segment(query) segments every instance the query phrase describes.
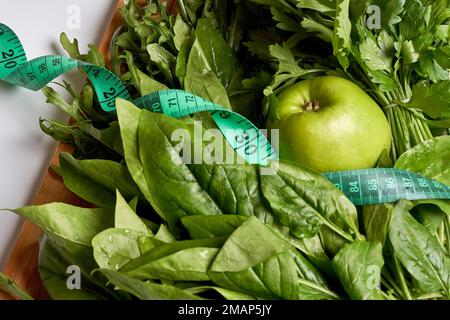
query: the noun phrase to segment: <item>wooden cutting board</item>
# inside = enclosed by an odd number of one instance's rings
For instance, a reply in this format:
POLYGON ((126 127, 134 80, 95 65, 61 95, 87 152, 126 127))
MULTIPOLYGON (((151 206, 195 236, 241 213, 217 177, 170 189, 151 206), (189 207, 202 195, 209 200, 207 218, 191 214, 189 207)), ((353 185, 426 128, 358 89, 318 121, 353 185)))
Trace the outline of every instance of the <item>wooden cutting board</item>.
MULTIPOLYGON (((36 299, 47 299, 48 295, 43 287, 39 276, 38 267, 39 245, 39 239, 42 233, 41 230, 29 221, 25 221, 19 234, 18 239, 10 256, 4 271, 8 275, 22 288, 27 291, 30 295, 36 299)), ((40 205, 55 202, 62 202, 75 205, 84 206, 90 206, 80 199, 65 187, 61 178, 49 169, 43 180, 33 204, 40 205)), ((108 62, 110 60, 109 51, 109 46, 113 33, 122 25, 123 21, 118 9, 123 6, 123 0, 119 0, 113 17, 103 37, 99 47, 100 52, 104 53, 108 62)), ((59 165, 59 153, 72 151, 72 147, 69 145, 59 144, 52 158, 51 164, 59 165)), ((0 300, 8 300, 12 298, 0 290, 0 300)))
MULTIPOLYGON (((40 300, 50 298, 42 284, 39 274, 38 268, 39 246, 39 240, 43 232, 27 219, 23 224, 16 243, 10 256, 4 271, 8 275, 22 288, 26 291, 34 298, 40 300)), ((50 166, 43 180, 33 204, 38 205, 46 204, 54 202, 61 202, 84 207, 89 207, 90 205, 76 196, 65 187, 61 178, 51 170, 50 166)), ((123 19, 118 11, 124 4, 124 0, 118 0, 114 14, 103 37, 99 46, 99 51, 104 54, 108 65, 110 61, 110 43, 114 33, 123 23, 123 19)), ((59 144, 52 158, 50 165, 59 165, 59 157, 60 153, 73 151, 72 146, 63 144, 59 144)), ((161 0, 161 2, 168 2, 169 12, 177 12, 176 0, 161 0)), ((0 300, 10 300, 14 299, 0 290, 0 300)), ((137 3, 141 5, 147 2, 143 0, 137 3)))

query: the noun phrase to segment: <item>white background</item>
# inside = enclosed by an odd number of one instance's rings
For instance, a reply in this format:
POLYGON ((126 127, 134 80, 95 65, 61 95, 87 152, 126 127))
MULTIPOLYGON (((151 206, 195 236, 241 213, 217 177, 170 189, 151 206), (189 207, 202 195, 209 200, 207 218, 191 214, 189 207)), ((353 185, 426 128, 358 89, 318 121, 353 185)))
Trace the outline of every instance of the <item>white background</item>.
MULTIPOLYGON (((29 91, 25 89, 13 87, 0 81, 0 208, 17 208, 31 203, 47 168, 52 154, 56 145, 53 141, 42 133, 39 127, 39 118, 64 119, 62 115, 54 106, 46 104, 42 93, 29 91)), ((95 44, 99 42, 116 5, 117 0, 0 0, 0 22, 9 26, 15 31, 21 40, 29 60, 43 55, 56 54, 63 54, 58 42, 60 33, 65 31, 70 39, 77 38, 83 53, 86 49, 88 44, 95 44), (79 29, 70 27, 71 10, 72 6, 79 7, 81 21, 79 29)), ((2 270, 14 243, 22 221, 16 216, 8 211, 0 211, 0 270, 2 270)), ((82 82, 80 75, 71 74, 67 77, 72 81, 82 82)))

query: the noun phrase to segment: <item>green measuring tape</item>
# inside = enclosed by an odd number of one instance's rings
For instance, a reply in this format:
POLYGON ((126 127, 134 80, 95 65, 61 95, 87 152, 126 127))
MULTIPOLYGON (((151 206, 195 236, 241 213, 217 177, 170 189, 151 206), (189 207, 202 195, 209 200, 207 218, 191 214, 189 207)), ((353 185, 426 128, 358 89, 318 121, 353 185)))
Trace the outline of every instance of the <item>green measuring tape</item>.
POLYGON ((324 176, 334 183, 355 205, 369 205, 395 202, 401 199, 415 200, 434 199, 450 199, 450 187, 435 180, 427 179, 420 175, 405 170, 377 168, 377 169, 358 170, 338 172, 325 173, 324 176))
MULTIPOLYGON (((130 100, 131 96, 122 81, 109 70, 67 57, 61 56, 43 56, 28 62, 23 46, 17 36, 8 26, 0 24, 0 79, 13 85, 24 87, 36 91, 41 89, 57 77, 69 71, 82 69, 92 83, 102 109, 107 112, 115 111, 115 102, 117 98, 130 100)), ((200 112, 206 111, 210 113, 226 139, 235 151, 249 163, 265 165, 271 160, 277 160, 278 156, 267 139, 249 120, 238 114, 202 98, 181 90, 167 90, 151 94, 132 101, 137 106, 176 118, 180 118, 200 112)), ((413 173, 396 169, 369 169, 327 173, 323 175, 334 183, 356 205, 368 205, 394 202, 403 199, 413 200, 428 199, 450 199, 450 187, 433 180, 428 179, 413 173)))
MULTIPOLYGON (((59 76, 69 71, 80 69, 84 71, 92 83, 100 103, 101 108, 107 112, 115 111, 115 102, 117 98, 130 99, 131 97, 127 89, 118 77, 108 70, 103 68, 70 58, 62 56, 50 56, 40 57, 28 62, 22 45, 16 34, 6 25, 0 24, 0 79, 13 85, 24 87, 35 91, 39 90, 59 76)), ((207 111, 211 114, 219 129, 235 151, 249 163, 254 164, 266 164, 271 160, 277 159, 277 155, 264 135, 251 122, 241 115, 226 109, 202 98, 180 90, 168 90, 155 93, 132 101, 135 105, 168 115, 177 118, 181 118, 195 113, 207 111)))

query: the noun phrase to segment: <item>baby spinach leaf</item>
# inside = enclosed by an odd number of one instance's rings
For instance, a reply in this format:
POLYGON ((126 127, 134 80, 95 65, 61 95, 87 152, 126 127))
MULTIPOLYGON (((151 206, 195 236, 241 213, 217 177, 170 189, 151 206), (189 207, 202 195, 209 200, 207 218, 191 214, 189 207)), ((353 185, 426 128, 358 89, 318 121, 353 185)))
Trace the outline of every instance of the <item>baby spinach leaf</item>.
POLYGON ((202 55, 209 67, 220 80, 223 86, 227 88, 232 78, 238 67, 238 62, 234 54, 234 51, 230 48, 225 40, 220 33, 215 30, 208 18, 202 18, 198 20, 195 36, 202 51, 202 55))
POLYGON ((62 257, 57 248, 50 240, 45 240, 41 243, 41 247, 39 259, 39 271, 40 277, 48 293, 52 299, 59 300, 104 300, 107 298, 100 294, 100 290, 92 289, 91 285, 86 277, 82 276, 81 280, 82 288, 78 290, 70 290, 67 285, 68 276, 67 269, 70 264, 62 257))
POLYGON ((154 205, 153 196, 149 189, 144 175, 142 163, 139 155, 138 136, 139 118, 142 111, 131 103, 122 99, 117 99, 116 104, 117 108, 117 112, 121 133, 122 139, 124 146, 125 159, 127 167, 133 179, 149 203, 152 204, 157 212, 162 215, 154 205))
POLYGON ((341 236, 350 241, 352 240, 354 235, 359 235, 357 224, 357 216, 356 209, 352 203, 330 182, 318 174, 310 170, 288 162, 281 161, 279 164, 279 169, 276 175, 261 175, 261 181, 262 189, 264 196, 269 203, 276 216, 282 224, 289 227, 291 233, 296 236, 302 238, 308 238, 317 234, 323 225, 325 225, 341 236))
POLYGON ((450 258, 434 236, 430 233, 418 222, 413 218, 409 211, 413 206, 411 202, 401 200, 394 208, 390 225, 389 236, 396 255, 402 264, 415 280, 419 289, 425 292, 433 292, 440 291, 450 298, 450 258))
POLYGON ((326 254, 321 242, 319 235, 309 238, 305 238, 301 239, 296 237, 291 234, 288 227, 282 225, 278 222, 274 220, 274 223, 270 225, 266 225, 279 236, 296 248, 310 260, 312 264, 327 275, 332 276, 335 274, 331 266, 331 261, 326 254))
MULTIPOLYGON (((132 174, 138 180, 144 171, 145 182, 140 180, 139 185, 144 185, 149 195, 148 199, 163 219, 167 221, 172 232, 176 233, 178 220, 187 215, 215 215, 228 214, 249 216, 254 215, 266 222, 271 222, 272 218, 270 211, 266 208, 258 180, 259 174, 256 167, 251 165, 187 164, 195 161, 194 157, 182 158, 173 146, 178 142, 173 140, 173 135, 177 130, 184 129, 187 134, 183 136, 182 145, 193 146, 194 129, 193 122, 173 119, 161 114, 152 113, 144 110, 140 116, 139 133, 139 151, 140 155, 139 170, 132 174), (154 153, 155 148, 162 151, 154 153), (178 193, 172 193, 175 189, 178 193)), ((208 163, 215 163, 214 159, 205 152, 204 159, 208 163)))
POLYGON ((119 289, 131 294, 142 300, 198 300, 199 298, 173 286, 168 285, 151 283, 138 280, 134 278, 118 272, 106 269, 102 269, 101 271, 108 279, 111 283, 119 289))
POLYGON ((144 270, 146 266, 153 262, 176 253, 187 249, 198 248, 219 248, 222 246, 226 239, 222 237, 218 238, 213 238, 194 240, 189 240, 179 241, 172 243, 164 243, 160 242, 160 244, 149 251, 140 257, 131 261, 123 267, 120 271, 126 273, 133 273, 138 274, 140 269, 144 270))
MULTIPOLYGON (((161 128, 167 117, 159 114, 156 114, 143 110, 139 119, 138 136, 139 142, 139 152, 147 187, 152 196, 152 204, 155 209, 169 224, 172 228, 176 228, 176 224, 183 215, 189 215, 198 214, 207 215, 222 214, 221 210, 206 191, 202 189, 197 180, 187 166, 181 164, 181 159, 172 147, 171 143, 169 139, 161 128), (155 154, 154 149, 164 151, 155 154), (178 166, 173 162, 179 160, 178 166), (176 194, 172 190, 177 190, 176 194)), ((186 127, 185 124, 181 128, 186 127)))
POLYGON ((82 208, 62 203, 53 203, 53 204, 25 207, 13 211, 25 218, 29 219, 48 234, 57 236, 63 239, 85 246, 90 246, 93 237, 102 231, 113 226, 113 217, 110 210, 104 209, 94 209, 82 208))
POLYGON ((350 298, 357 300, 384 300, 384 295, 380 289, 381 271, 384 264, 382 246, 379 242, 356 241, 352 243, 345 245, 334 258, 332 262, 340 281, 350 298))
POLYGON ((219 287, 215 286, 201 286, 199 287, 195 287, 186 289, 183 291, 193 294, 198 295, 206 292, 206 293, 210 291, 215 291, 218 293, 227 300, 255 300, 255 297, 239 292, 219 287))
POLYGON ((194 42, 191 50, 186 68, 186 74, 184 82, 185 90, 202 97, 217 104, 226 108, 231 109, 231 105, 225 88, 218 77, 214 72, 208 63, 205 56, 204 49, 200 44, 198 38, 194 42))
POLYGON ((261 263, 273 256, 279 253, 284 252, 292 248, 289 244, 277 236, 269 229, 265 226, 255 217, 251 217, 232 233, 223 246, 210 268, 210 272, 235 272, 245 270, 261 263), (264 243, 263 247, 260 243, 264 243))
POLYGON ((414 207, 411 212, 415 219, 419 222, 432 234, 436 234, 437 230, 441 225, 445 218, 446 214, 450 217, 450 205, 449 201, 439 200, 423 200, 419 201, 414 201, 414 207))
POLYGON ((429 178, 437 180, 445 184, 450 185, 450 136, 441 136, 424 142, 405 152, 398 160, 395 165, 396 168, 408 170, 421 174, 429 178))
POLYGON ((0 290, 1 290, 9 294, 14 297, 16 297, 22 300, 33 300, 33 298, 27 293, 22 289, 12 280, 5 274, 0 272, 0 290))
POLYGON ((142 235, 136 232, 124 229, 112 228, 104 231, 95 236, 92 241, 93 252, 95 260, 100 267, 105 269, 118 270, 130 261, 142 255, 141 254, 137 239, 142 235))
POLYGON ((176 241, 176 239, 174 236, 167 227, 163 224, 161 224, 156 234, 155 235, 155 239, 168 243, 172 243, 176 241))
POLYGON ((151 235, 151 232, 144 223, 130 206, 125 200, 118 190, 117 191, 116 196, 117 198, 115 212, 115 228, 130 229, 138 233, 145 235, 151 235))
POLYGON ((242 223, 248 219, 248 218, 242 216, 232 215, 204 216, 195 215, 193 216, 187 216, 182 218, 181 221, 183 225, 188 231, 191 239, 198 239, 211 238, 225 236, 230 236, 242 223))
POLYGON ((195 247, 182 250, 166 256, 146 264, 139 268, 126 272, 126 274, 138 279, 165 279, 175 281, 208 281, 209 277, 207 272, 212 262, 220 249, 216 248, 195 247))
POLYGON ((127 167, 113 161, 105 160, 77 160, 67 153, 60 154, 60 163, 62 175, 66 187, 82 198, 97 206, 110 208, 114 207, 116 199, 115 193, 117 189, 128 199, 131 199, 140 193, 139 189, 131 177, 127 167))
POLYGON ((177 50, 180 51, 183 44, 186 40, 190 38, 191 31, 188 25, 184 22, 182 17, 180 16, 182 15, 177 15, 173 29, 174 29, 174 43, 177 50))
POLYGON ((295 263, 290 252, 283 252, 274 255, 264 262, 244 270, 236 271, 212 271, 213 267, 209 273, 213 282, 222 287, 232 290, 245 293, 259 298, 268 299, 289 299, 293 300, 298 298, 298 277, 295 263))
POLYGON ((381 204, 383 205, 365 206, 363 208, 362 215, 365 232, 366 236, 369 241, 378 241, 384 245, 388 235, 389 227, 389 223, 391 219, 391 215, 393 207, 393 204, 381 204))

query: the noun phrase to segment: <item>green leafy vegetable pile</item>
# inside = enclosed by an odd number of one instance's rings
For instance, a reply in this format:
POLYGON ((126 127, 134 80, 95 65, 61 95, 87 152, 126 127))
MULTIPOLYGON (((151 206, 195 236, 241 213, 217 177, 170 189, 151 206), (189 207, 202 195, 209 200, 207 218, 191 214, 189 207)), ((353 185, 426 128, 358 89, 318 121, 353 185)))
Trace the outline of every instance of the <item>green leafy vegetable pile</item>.
MULTIPOLYGON (((49 102, 58 106, 74 119, 71 126, 51 120, 41 120, 42 129, 57 140, 75 145, 75 154, 61 154, 59 172, 68 188, 96 208, 82 208, 60 203, 16 209, 16 213, 35 222, 47 235, 41 247, 39 270, 45 286, 53 299, 361 299, 450 299, 450 202, 441 200, 401 201, 395 204, 356 207, 331 183, 320 174, 286 161, 272 162, 278 169, 275 175, 263 175, 258 165, 225 165, 216 162, 212 156, 201 164, 183 164, 180 152, 170 138, 175 130, 182 128, 192 133, 197 119, 206 127, 214 127, 213 121, 205 113, 179 120, 137 108, 130 102, 118 99, 116 114, 101 113, 90 83, 78 95, 68 83, 63 83, 74 99, 65 102, 54 89, 46 88, 44 92, 49 102), (68 266, 79 266, 82 276, 80 290, 68 290, 68 266)), ((444 1, 255 0, 249 1, 203 0, 178 0, 179 14, 173 15, 157 1, 150 1, 143 7, 130 0, 122 10, 126 22, 112 44, 112 67, 136 97, 167 88, 181 88, 239 112, 260 125, 279 91, 299 80, 323 74, 333 74, 352 79, 373 96, 385 110, 394 131, 394 167, 409 170, 450 185, 450 137, 442 130, 433 134, 428 126, 448 128, 448 3, 444 1), (380 31, 364 28, 364 14, 369 4, 377 4, 384 12, 380 31)), ((72 42, 63 34, 60 41, 72 57, 103 66, 106 61, 94 46, 86 56, 80 54, 76 40, 72 42)), ((20 298, 29 298, 5 277, 0 275, 0 288, 20 298)), ((386 155, 380 159, 379 167, 393 167, 393 161, 386 155)))

